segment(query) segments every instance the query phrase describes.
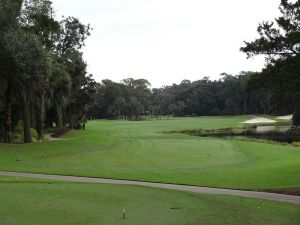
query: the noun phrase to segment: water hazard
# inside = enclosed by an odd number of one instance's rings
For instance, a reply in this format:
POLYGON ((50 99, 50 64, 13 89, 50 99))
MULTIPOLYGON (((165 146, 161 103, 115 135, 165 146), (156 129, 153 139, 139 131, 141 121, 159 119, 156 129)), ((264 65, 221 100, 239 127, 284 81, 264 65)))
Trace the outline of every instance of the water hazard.
POLYGON ((300 137, 299 133, 293 131, 291 125, 283 125, 279 126, 258 126, 254 128, 231 129, 209 130, 186 131, 183 133, 187 133, 193 135, 205 137, 245 137, 258 139, 262 139, 274 141, 287 143, 300 142, 300 137))
POLYGON ((263 139, 281 142, 289 143, 296 142, 300 141, 300 136, 295 135, 293 132, 289 132, 292 128, 292 126, 258 126, 257 128, 253 129, 245 129, 245 133, 244 136, 259 139, 263 139))

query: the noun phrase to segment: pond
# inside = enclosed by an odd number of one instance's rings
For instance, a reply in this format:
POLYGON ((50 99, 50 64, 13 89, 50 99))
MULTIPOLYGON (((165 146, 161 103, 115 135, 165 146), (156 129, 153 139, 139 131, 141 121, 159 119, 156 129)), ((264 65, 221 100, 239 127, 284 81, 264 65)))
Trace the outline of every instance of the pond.
POLYGON ((258 139, 262 139, 274 141, 287 143, 300 142, 300 135, 295 132, 291 132, 292 126, 290 125, 281 125, 277 126, 271 125, 273 126, 258 126, 254 128, 227 129, 213 130, 196 130, 184 131, 184 133, 187 133, 193 135, 205 137, 246 137, 258 139))
POLYGON ((296 135, 295 136, 292 132, 288 132, 292 129, 292 125, 285 125, 283 126, 257 126, 257 128, 251 129, 245 129, 243 137, 244 136, 259 139, 263 139, 287 143, 298 142, 300 141, 300 136, 296 135))

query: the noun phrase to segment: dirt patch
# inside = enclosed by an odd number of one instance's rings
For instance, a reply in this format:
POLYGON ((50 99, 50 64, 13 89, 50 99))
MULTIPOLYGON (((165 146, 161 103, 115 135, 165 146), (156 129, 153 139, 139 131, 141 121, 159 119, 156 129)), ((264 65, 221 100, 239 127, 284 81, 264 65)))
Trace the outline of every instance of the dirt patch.
POLYGON ((72 129, 66 128, 63 129, 60 129, 58 130, 54 133, 52 133, 44 134, 44 139, 47 141, 53 141, 66 140, 68 139, 64 139, 60 138, 61 136, 65 134, 72 129))
POLYGON ((71 130, 70 128, 62 128, 64 129, 60 129, 56 131, 54 132, 56 133, 51 134, 51 137, 54 138, 58 138, 65 134, 71 130))
POLYGON ((287 195, 300 196, 300 188, 295 188, 293 189, 277 189, 263 190, 266 192, 272 193, 283 194, 287 195))

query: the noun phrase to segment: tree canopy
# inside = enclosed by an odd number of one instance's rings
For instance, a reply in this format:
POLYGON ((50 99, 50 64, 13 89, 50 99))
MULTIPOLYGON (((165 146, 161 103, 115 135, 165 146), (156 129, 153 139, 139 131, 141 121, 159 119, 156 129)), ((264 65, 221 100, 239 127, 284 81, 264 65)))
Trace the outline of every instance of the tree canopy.
POLYGON ((9 143, 13 141, 13 130, 20 122, 23 126, 24 135, 23 139, 25 143, 31 142, 33 129, 37 132, 37 139, 43 139, 44 128, 56 126, 59 130, 67 126, 74 128, 83 128, 85 123, 85 114, 94 98, 96 84, 91 75, 87 74, 86 65, 81 50, 86 39, 90 34, 90 25, 84 25, 77 18, 71 17, 64 18, 60 21, 56 20, 51 0, 26 0, 22 1, 8 0, 0 0, 0 64, 1 96, 2 94, 0 113, 1 111, 0 122, 4 124, 0 134, 5 142, 9 143), (18 108, 22 113, 15 112, 18 108))
POLYGON ((254 79, 256 74, 252 72, 242 72, 238 75, 222 74, 220 80, 211 80, 207 77, 197 81, 192 82, 188 80, 184 80, 179 84, 175 84, 158 88, 150 89, 150 85, 148 81, 142 79, 136 80, 131 78, 126 79, 119 83, 108 80, 104 80, 98 85, 96 97, 93 107, 89 110, 88 115, 90 118, 129 119, 141 119, 142 116, 149 115, 157 117, 162 115, 171 116, 192 116, 215 115, 230 115, 253 114, 287 114, 291 112, 291 108, 287 105, 282 104, 275 99, 268 97, 273 94, 268 90, 248 91, 249 81, 254 79))
POLYGON ((279 8, 282 15, 272 21, 270 21, 261 23, 258 27, 259 38, 251 42, 245 42, 245 46, 240 49, 250 57, 257 55, 265 55, 267 64, 266 68, 261 73, 257 73, 249 83, 249 88, 260 90, 268 90, 272 92, 273 98, 277 98, 277 102, 286 102, 286 104, 292 105, 294 109, 294 125, 300 125, 300 118, 295 118, 300 112, 296 112, 300 107, 300 58, 300 1, 281 0, 279 8))

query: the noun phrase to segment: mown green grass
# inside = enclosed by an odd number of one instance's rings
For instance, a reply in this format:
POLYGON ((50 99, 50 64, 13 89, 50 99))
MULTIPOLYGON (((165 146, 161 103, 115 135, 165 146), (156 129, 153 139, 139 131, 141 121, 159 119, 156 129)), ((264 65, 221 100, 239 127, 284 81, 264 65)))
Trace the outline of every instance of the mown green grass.
POLYGON ((111 225, 211 225, 219 224, 226 225, 298 225, 300 220, 300 206, 240 197, 221 196, 198 194, 194 194, 183 192, 140 187, 112 185, 86 184, 80 184, 15 178, 0 177, 0 225, 35 225, 39 224, 48 225, 96 225, 100 224, 111 225), (122 219, 122 209, 126 207, 126 220, 122 219))
POLYGON ((237 117, 210 117, 169 119, 136 122, 124 121, 97 121, 89 122, 86 131, 73 131, 63 137, 68 140, 51 142, 37 143, 25 145, 0 145, 0 170, 41 173, 73 175, 151 181, 187 184, 215 187, 245 189, 300 188, 300 148, 255 142, 194 137, 182 134, 167 134, 162 131, 189 129, 213 129, 237 126, 240 122, 251 118, 244 116, 237 117))

